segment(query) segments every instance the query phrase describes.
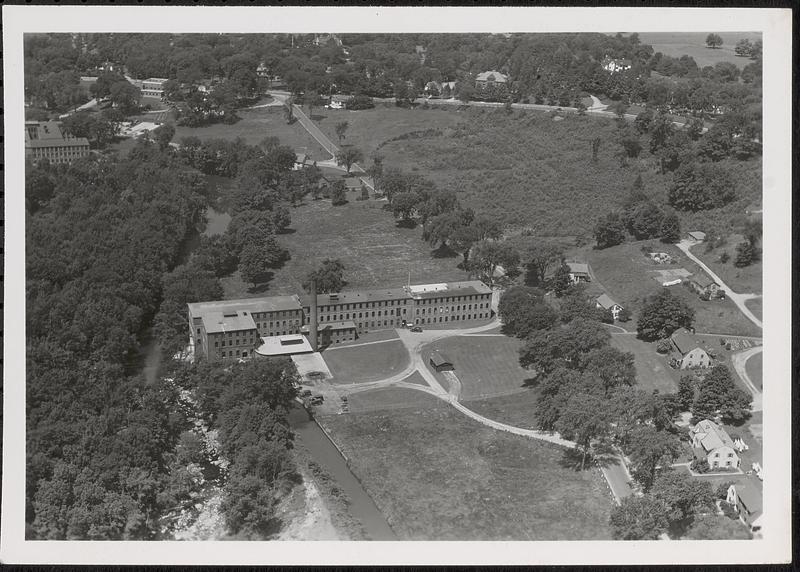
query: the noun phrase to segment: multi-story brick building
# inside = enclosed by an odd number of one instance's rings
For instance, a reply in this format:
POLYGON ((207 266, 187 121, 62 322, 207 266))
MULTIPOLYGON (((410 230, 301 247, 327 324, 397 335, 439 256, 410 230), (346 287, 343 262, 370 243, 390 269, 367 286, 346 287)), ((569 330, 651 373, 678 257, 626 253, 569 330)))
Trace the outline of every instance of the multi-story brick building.
POLYGON ((262 337, 282 336, 299 333, 303 322, 303 314, 299 299, 295 296, 275 296, 262 298, 192 303, 188 304, 190 333, 194 346, 195 356, 214 361, 224 358, 243 358, 252 357, 255 350, 262 345, 262 337))
POLYGON ((34 121, 25 121, 25 153, 34 163, 46 158, 52 164, 66 164, 90 154, 88 139, 81 137, 72 137, 64 133, 59 122, 51 121, 42 122, 34 121))
MULTIPOLYGON (((491 301, 492 290, 480 281, 417 285, 401 287, 322 294, 316 296, 317 325, 317 345, 321 347, 355 339, 364 332, 418 325, 464 327, 484 323, 492 317, 491 301)), ((295 295, 263 298, 189 304, 190 327, 196 356, 211 359, 252 357, 262 341, 261 337, 282 336, 299 333, 310 334, 312 297, 308 295, 299 300, 295 295)))

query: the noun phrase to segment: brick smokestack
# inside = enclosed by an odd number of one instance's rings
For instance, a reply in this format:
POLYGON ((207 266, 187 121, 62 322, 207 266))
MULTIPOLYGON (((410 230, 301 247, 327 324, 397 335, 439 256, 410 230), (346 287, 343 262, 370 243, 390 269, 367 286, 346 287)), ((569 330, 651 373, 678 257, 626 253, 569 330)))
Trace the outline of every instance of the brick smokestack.
POLYGON ((311 300, 310 307, 309 341, 313 351, 317 351, 318 347, 318 316, 317 299, 316 284, 315 280, 311 280, 310 289, 311 300))

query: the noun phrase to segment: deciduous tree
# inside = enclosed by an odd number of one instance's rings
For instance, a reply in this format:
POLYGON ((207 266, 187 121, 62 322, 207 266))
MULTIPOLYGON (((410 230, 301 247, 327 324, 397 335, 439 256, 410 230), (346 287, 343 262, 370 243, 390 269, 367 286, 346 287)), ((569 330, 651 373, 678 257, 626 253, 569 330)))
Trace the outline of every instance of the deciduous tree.
POLYGON ((581 470, 585 468, 586 458, 591 449, 592 441, 607 435, 610 429, 610 420, 602 399, 594 395, 578 394, 571 397, 567 402, 564 410, 555 424, 555 428, 566 438, 573 440, 577 443, 582 453, 581 470))
POLYGON ((607 214, 598 221, 594 228, 594 235, 597 243, 597 247, 601 249, 606 248, 620 244, 625 240, 626 235, 624 222, 618 213, 613 212, 607 214))
POLYGON ((663 502, 648 495, 640 497, 634 495, 624 498, 619 506, 615 506, 612 510, 610 520, 613 537, 617 540, 656 540, 666 531, 669 524, 667 517, 668 508, 663 502))
POLYGON ((353 147, 347 147, 339 150, 335 156, 337 164, 341 166, 344 165, 346 168, 347 174, 350 174, 350 171, 353 165, 363 159, 363 154, 360 149, 353 147))
POLYGON ((752 398, 750 394, 736 386, 730 371, 727 366, 718 363, 705 376, 701 384, 695 401, 692 408, 692 413, 694 417, 702 419, 714 419, 718 413, 723 420, 739 422, 750 417, 752 398))
POLYGON ((633 476, 642 486, 645 492, 649 491, 655 481, 657 468, 668 469, 670 465, 680 454, 682 447, 678 437, 673 433, 665 431, 660 431, 649 425, 637 425, 629 434, 625 451, 630 457, 634 465, 633 476))
POLYGON ((667 288, 663 288, 659 293, 651 297, 641 310, 637 324, 637 336, 641 339, 648 341, 667 338, 674 332, 680 328, 691 328, 694 318, 695 311, 679 298, 672 294, 667 288))
POLYGON ((335 131, 338 138, 340 144, 345 139, 347 130, 348 130, 349 124, 346 120, 335 124, 335 131))
POLYGON ((344 272, 345 268, 341 260, 326 258, 317 269, 309 274, 303 284, 303 289, 310 293, 310 286, 312 280, 316 282, 316 290, 318 294, 323 294, 339 292, 347 284, 344 280, 344 272))

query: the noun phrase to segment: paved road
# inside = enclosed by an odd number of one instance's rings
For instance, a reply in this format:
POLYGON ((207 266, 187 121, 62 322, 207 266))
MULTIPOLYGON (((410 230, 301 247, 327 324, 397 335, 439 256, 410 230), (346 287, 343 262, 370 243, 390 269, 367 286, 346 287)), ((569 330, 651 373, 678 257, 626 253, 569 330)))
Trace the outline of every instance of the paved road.
POLYGON ((734 291, 704 263, 691 252, 690 248, 698 243, 692 240, 685 239, 676 244, 689 258, 695 262, 726 292, 726 296, 733 301, 742 313, 759 328, 763 328, 762 321, 757 318, 745 304, 746 300, 760 297, 760 294, 742 294, 734 291))

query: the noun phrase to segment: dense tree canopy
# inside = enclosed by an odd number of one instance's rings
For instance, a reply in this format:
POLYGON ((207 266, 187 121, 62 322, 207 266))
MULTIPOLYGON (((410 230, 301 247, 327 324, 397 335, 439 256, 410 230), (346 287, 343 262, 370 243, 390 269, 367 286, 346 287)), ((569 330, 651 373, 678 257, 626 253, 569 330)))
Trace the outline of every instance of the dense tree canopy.
POLYGON ((637 334, 639 338, 648 341, 652 341, 669 337, 672 333, 681 328, 691 328, 694 318, 694 310, 678 297, 671 293, 667 288, 663 288, 660 292, 650 297, 646 304, 642 307, 637 324, 637 334))

